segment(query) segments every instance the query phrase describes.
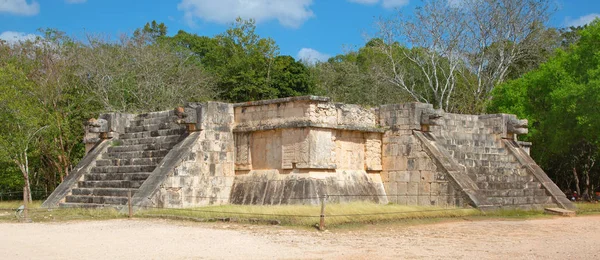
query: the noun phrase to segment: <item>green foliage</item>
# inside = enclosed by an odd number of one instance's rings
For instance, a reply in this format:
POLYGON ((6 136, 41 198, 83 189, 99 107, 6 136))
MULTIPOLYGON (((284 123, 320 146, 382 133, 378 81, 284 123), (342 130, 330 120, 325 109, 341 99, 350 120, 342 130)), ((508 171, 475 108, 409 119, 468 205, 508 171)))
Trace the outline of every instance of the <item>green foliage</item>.
POLYGON ((168 45, 178 51, 190 51, 194 54, 190 62, 201 66, 215 76, 220 99, 232 102, 239 102, 311 94, 314 88, 314 83, 307 68, 301 63, 288 56, 279 56, 279 48, 272 38, 262 38, 255 33, 255 20, 243 20, 238 18, 234 24, 225 32, 218 35, 213 38, 195 35, 180 31, 175 36, 162 38, 159 42, 164 45, 168 45))
POLYGON ((0 170, 0 191, 13 190, 20 191, 24 181, 24 172, 28 172, 34 189, 50 191, 64 179, 83 156, 86 148, 82 142, 84 122, 102 112, 114 111, 131 112, 165 110, 184 103, 220 99, 233 102, 310 94, 314 92, 314 80, 308 68, 291 57, 279 55, 277 46, 272 39, 259 37, 255 32, 254 21, 239 20, 225 32, 214 37, 199 36, 182 31, 171 37, 167 36, 168 29, 164 24, 153 21, 135 31, 132 36, 125 36, 116 41, 88 35, 85 42, 67 37, 64 33, 54 29, 39 30, 43 36, 31 41, 12 44, 0 41, 0 126, 0 165, 7 166, 0 170))
MULTIPOLYGON (((406 102, 413 99, 406 93, 399 90, 396 86, 386 79, 384 75, 389 73, 390 66, 386 56, 377 48, 381 42, 378 38, 370 41, 358 51, 336 56, 331 58, 326 62, 318 63, 311 68, 313 76, 316 78, 319 91, 325 95, 330 97, 339 102, 368 105, 375 105, 406 102)), ((401 48, 398 45, 393 48, 401 48)))
POLYGON ((600 126, 600 20, 597 20, 578 32, 578 40, 565 49, 558 49, 554 56, 536 70, 525 75, 521 78, 510 82, 501 86, 494 91, 489 110, 495 112, 514 113, 522 117, 528 118, 530 123, 530 133, 528 137, 534 143, 532 154, 549 172, 553 176, 567 188, 573 187, 573 172, 580 174, 582 179, 592 178, 586 181, 588 192, 594 186, 600 186, 600 173, 595 163, 600 157, 600 134, 598 130, 600 126))
POLYGON ((167 27, 163 24, 165 23, 160 23, 160 24, 153 20, 152 22, 146 23, 144 27, 141 29, 136 29, 134 32, 133 37, 138 39, 143 38, 148 38, 155 41, 156 40, 162 37, 165 37, 167 33, 167 27))
POLYGON ((115 43, 97 38, 91 38, 89 45, 82 45, 75 50, 78 55, 74 62, 76 66, 74 73, 82 87, 93 97, 91 101, 102 107, 104 111, 115 111, 130 112, 153 111, 169 109, 187 102, 199 102, 216 98, 214 78, 201 67, 189 61, 194 56, 190 51, 177 50, 167 45, 158 43, 152 44, 138 39, 147 37, 143 34, 130 38, 123 38, 121 42, 115 43))

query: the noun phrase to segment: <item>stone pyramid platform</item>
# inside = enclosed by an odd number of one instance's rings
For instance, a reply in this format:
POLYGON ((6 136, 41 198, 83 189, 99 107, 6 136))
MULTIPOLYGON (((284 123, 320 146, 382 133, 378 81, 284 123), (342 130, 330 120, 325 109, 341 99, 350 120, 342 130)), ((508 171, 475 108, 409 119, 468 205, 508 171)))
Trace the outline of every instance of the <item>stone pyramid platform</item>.
POLYGON ((280 205, 285 204, 318 204, 321 197, 326 196, 334 203, 357 201, 443 207, 473 207, 485 210, 506 208, 539 209, 554 207, 573 210, 573 205, 528 154, 530 143, 520 142, 517 137, 527 132, 527 121, 505 114, 483 115, 459 115, 433 109, 432 105, 417 103, 388 105, 372 108, 332 102, 326 97, 305 96, 234 104, 215 102, 191 103, 173 110, 140 114, 109 113, 87 123, 85 140, 88 152, 76 168, 41 206, 48 207, 121 207, 128 203, 129 193, 134 208, 177 208, 224 204, 280 205))

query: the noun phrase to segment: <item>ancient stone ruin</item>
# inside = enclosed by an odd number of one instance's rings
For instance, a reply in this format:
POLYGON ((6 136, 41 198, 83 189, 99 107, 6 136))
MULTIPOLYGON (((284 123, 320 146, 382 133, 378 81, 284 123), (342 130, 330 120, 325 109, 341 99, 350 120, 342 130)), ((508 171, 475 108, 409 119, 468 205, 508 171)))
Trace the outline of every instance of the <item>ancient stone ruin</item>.
POLYGON ((44 203, 44 207, 96 207, 125 205, 131 191, 133 206, 170 208, 193 207, 217 204, 250 204, 269 205, 292 204, 317 204, 320 197, 327 195, 330 202, 365 201, 413 205, 475 207, 483 210, 502 208, 539 209, 545 207, 573 208, 572 204, 528 154, 529 143, 517 141, 517 135, 527 133, 527 122, 508 114, 476 115, 451 114, 420 103, 385 105, 373 108, 331 102, 327 97, 306 96, 233 104, 215 102, 193 103, 173 110, 140 114, 109 113, 87 123, 85 140, 89 151, 77 167, 44 203))

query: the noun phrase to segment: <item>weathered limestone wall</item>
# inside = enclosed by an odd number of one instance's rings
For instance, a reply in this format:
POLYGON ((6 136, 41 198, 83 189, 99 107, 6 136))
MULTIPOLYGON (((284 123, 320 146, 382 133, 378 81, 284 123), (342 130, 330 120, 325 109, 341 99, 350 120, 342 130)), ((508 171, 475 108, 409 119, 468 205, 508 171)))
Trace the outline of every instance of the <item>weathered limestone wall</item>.
POLYGON ((391 131, 386 131, 382 139, 382 160, 383 168, 382 177, 390 202, 406 205, 462 206, 468 202, 464 199, 459 187, 450 179, 444 171, 440 170, 425 151, 419 140, 413 135, 413 131, 421 130, 420 119, 420 111, 431 107, 424 104, 410 103, 401 105, 389 105, 380 107, 380 122, 382 126, 389 127, 391 131))
POLYGON ((446 148, 457 162, 466 167, 468 175, 478 186, 486 196, 489 203, 502 206, 529 207, 541 208, 545 205, 553 203, 552 199, 535 179, 517 159, 513 154, 509 153, 502 142, 503 138, 515 138, 512 134, 507 132, 507 115, 464 115, 445 113, 442 118, 436 120, 436 124, 429 127, 431 132, 437 139, 437 143, 446 148))
POLYGON ((233 106, 230 104, 213 102, 198 105, 202 110, 200 127, 172 150, 143 185, 133 202, 144 200, 141 204, 135 205, 170 208, 191 207, 228 203, 234 176, 234 139, 232 131, 233 125, 233 106))
POLYGON ((381 170, 381 129, 377 128, 377 115, 374 111, 355 105, 329 103, 327 98, 315 97, 301 97, 236 104, 235 110, 236 176, 232 193, 232 203, 245 204, 317 203, 320 195, 343 195, 348 197, 334 196, 336 201, 367 200, 385 203, 384 191, 379 174, 381 170), (263 198, 275 198, 270 201, 263 198))
POLYGON ((328 171, 318 171, 302 170, 292 174, 280 174, 275 170, 255 170, 248 174, 236 176, 231 193, 231 203, 238 204, 276 205, 285 204, 318 204, 321 196, 330 195, 327 202, 371 201, 377 203, 387 203, 388 201, 385 195, 385 191, 380 178, 366 174, 364 171, 350 170, 328 171), (322 176, 317 179, 317 175, 322 176))
POLYGON ((306 97, 295 97, 235 104, 235 114, 236 132, 243 132, 263 130, 268 130, 278 128, 303 127, 317 127, 338 129, 357 130, 364 130, 369 131, 378 127, 377 122, 378 120, 376 112, 362 107, 358 105, 352 105, 330 102, 328 98, 322 97, 308 96, 306 97))

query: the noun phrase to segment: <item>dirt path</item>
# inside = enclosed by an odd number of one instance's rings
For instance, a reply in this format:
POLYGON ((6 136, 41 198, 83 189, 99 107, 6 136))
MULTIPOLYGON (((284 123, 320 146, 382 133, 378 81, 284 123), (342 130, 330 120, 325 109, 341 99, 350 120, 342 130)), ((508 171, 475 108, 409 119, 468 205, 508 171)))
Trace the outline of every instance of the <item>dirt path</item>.
POLYGON ((586 217, 506 221, 502 220, 465 221, 409 226, 376 226, 361 230, 326 232, 296 230, 283 227, 219 224, 204 224, 158 220, 119 220, 63 223, 0 224, 0 258, 5 259, 301 259, 502 259, 600 259, 600 216, 584 216, 586 217))

